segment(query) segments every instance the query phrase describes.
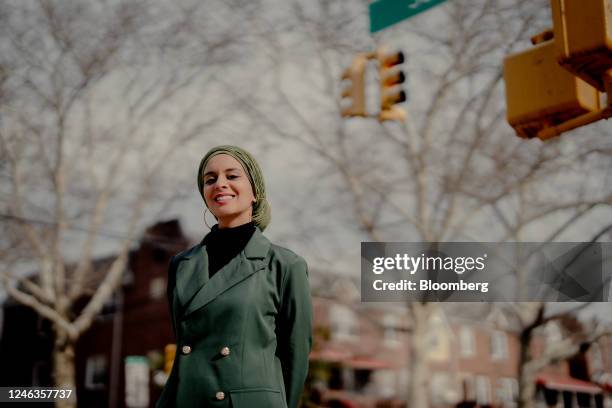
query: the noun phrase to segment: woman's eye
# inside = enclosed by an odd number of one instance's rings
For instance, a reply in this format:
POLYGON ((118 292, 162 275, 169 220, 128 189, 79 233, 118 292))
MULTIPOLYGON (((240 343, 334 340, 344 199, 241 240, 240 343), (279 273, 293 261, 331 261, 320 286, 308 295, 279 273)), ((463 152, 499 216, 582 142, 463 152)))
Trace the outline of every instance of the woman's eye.
POLYGON ((239 177, 238 175, 228 175, 228 177, 226 178, 231 179, 235 179, 239 177))
POLYGON ((210 178, 206 180, 205 179, 205 184, 209 185, 214 183, 215 181, 215 179, 214 178, 210 178))

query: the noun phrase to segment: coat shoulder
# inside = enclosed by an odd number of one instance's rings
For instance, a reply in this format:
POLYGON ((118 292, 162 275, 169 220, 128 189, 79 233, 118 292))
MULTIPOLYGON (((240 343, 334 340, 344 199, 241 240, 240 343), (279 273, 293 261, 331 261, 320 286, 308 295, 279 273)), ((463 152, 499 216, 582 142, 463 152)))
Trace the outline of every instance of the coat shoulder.
POLYGON ((180 252, 175 255, 174 255, 173 259, 176 260, 183 258, 190 258, 192 254, 194 254, 198 249, 202 247, 202 245, 201 244, 197 244, 193 246, 180 252))
POLYGON ((271 244, 270 250, 271 256, 274 260, 280 263, 288 266, 293 265, 299 263, 306 263, 304 258, 289 249, 275 244, 271 244))

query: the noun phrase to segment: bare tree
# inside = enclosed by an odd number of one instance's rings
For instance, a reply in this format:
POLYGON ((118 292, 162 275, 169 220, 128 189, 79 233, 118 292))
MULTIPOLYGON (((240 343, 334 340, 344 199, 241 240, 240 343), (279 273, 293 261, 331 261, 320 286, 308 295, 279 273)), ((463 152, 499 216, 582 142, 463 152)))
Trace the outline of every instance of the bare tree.
MULTIPOLYGON (((130 249, 148 213, 173 197, 172 176, 160 171, 174 154, 195 138, 215 129, 220 120, 233 110, 230 99, 214 87, 213 77, 222 69, 226 70, 243 57, 246 43, 243 35, 232 28, 232 18, 248 19, 257 4, 244 5, 237 14, 231 9, 218 7, 212 13, 204 2, 173 4, 158 2, 89 2, 40 0, 36 2, 8 1, 0 5, 0 173, 0 221, 3 228, 0 276, 9 295, 51 321, 55 337, 53 356, 55 385, 75 388, 74 346, 121 282, 130 249), (101 240, 110 234, 115 238, 112 248, 117 254, 106 270, 94 272, 94 257, 101 240), (83 310, 75 310, 76 301, 86 300, 83 310)), ((65 400, 60 406, 74 406, 65 400)), ((236 8, 239 2, 228 3, 236 8)))

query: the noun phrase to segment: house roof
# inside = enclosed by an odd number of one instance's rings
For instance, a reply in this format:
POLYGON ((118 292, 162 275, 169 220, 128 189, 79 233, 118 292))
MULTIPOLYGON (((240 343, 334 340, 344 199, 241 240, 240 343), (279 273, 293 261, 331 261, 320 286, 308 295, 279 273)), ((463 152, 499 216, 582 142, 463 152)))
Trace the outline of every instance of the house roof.
POLYGON ((598 394, 602 393, 602 388, 596 384, 574 378, 569 376, 549 374, 541 374, 537 376, 536 383, 549 389, 561 391, 569 391, 586 393, 591 394, 598 394))

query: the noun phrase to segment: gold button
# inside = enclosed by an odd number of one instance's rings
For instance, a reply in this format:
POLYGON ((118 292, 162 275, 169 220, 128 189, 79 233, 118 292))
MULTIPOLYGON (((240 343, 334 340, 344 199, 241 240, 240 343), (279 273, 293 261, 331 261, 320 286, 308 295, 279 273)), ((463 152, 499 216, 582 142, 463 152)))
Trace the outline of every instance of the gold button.
POLYGON ((224 356, 228 356, 230 354, 230 350, 229 347, 226 346, 224 347, 220 350, 220 354, 224 356))
POLYGON ((191 348, 190 346, 186 345, 182 347, 182 350, 183 354, 190 354, 192 349, 191 348))
POLYGON ((224 392, 220 391, 218 392, 217 392, 215 396, 217 400, 222 400, 226 397, 225 396, 224 392))

